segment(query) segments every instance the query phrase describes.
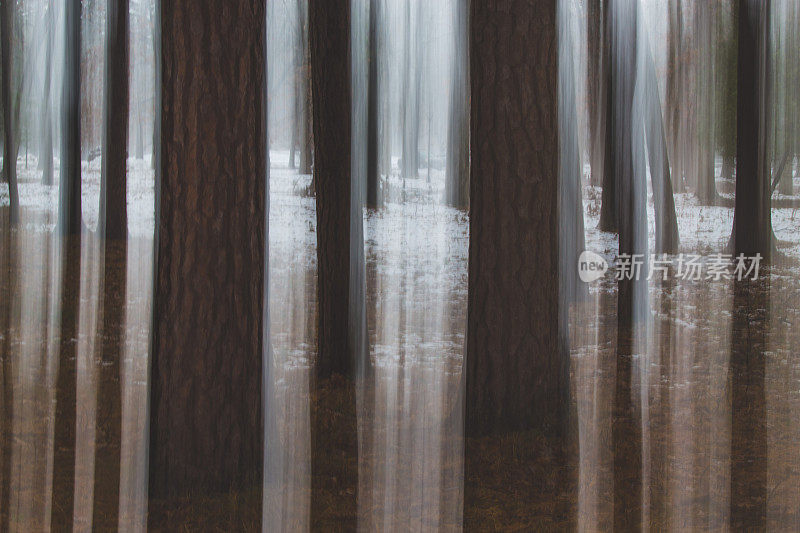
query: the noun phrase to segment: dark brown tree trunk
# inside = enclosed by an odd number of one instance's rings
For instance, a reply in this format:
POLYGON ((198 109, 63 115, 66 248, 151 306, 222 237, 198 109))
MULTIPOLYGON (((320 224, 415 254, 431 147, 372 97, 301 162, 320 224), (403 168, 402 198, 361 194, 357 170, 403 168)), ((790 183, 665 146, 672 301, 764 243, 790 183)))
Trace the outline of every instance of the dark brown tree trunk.
POLYGON ((469 28, 469 0, 456 0, 454 4, 454 42, 451 77, 449 120, 448 128, 445 203, 454 208, 469 209, 469 151, 470 147, 469 130, 469 28))
POLYGON ((376 208, 380 206, 379 189, 379 162, 378 151, 379 147, 378 120, 379 101, 378 96, 378 75, 379 61, 377 35, 379 0, 370 0, 369 4, 368 65, 367 142, 366 191, 366 205, 370 208, 376 208))
POLYGON ((265 16, 265 0, 217 0, 203 3, 169 2, 161 3, 161 98, 157 247, 154 336, 151 375, 149 487, 151 498, 172 498, 184 495, 261 488, 263 459, 262 356, 266 251, 266 182, 267 178, 265 16))
POLYGON ((614 101, 616 97, 614 92, 615 74, 612 70, 611 29, 610 5, 612 0, 605 0, 604 5, 604 33, 606 37, 603 41, 602 46, 604 70, 603 75, 605 106, 605 113, 603 153, 601 208, 599 224, 599 230, 609 232, 618 232, 617 184, 614 151, 618 141, 617 136, 618 134, 615 113, 616 106, 614 101))
POLYGON ((19 256, 16 252, 18 235, 6 229, 1 222, 0 226, 4 229, 0 235, 2 242, 2 251, 0 255, 0 293, 3 297, 0 307, 0 354, 2 361, 0 368, 2 375, 2 393, 0 397, 2 404, 0 423, 0 531, 10 531, 10 512, 11 474, 12 470, 11 461, 14 392, 13 387, 13 369, 11 353, 11 325, 12 303, 18 300, 19 284, 14 282, 18 269, 19 256))
POLYGON ((767 261, 771 258, 774 245, 770 209, 770 176, 768 158, 766 152, 766 103, 769 97, 767 84, 768 44, 767 28, 769 2, 764 3, 753 0, 739 0, 739 25, 737 95, 737 145, 735 207, 732 237, 734 254, 753 256, 758 253, 767 261))
POLYGON ((472 2, 471 31, 471 162, 469 292, 469 305, 466 371, 466 433, 471 435, 538 427, 561 420, 568 392, 568 361, 558 345, 557 307, 558 303, 558 172, 559 152, 557 82, 556 0, 525 2, 508 0, 496 2, 472 2))
POLYGON ((695 62, 697 112, 694 115, 697 140, 694 146, 696 160, 695 173, 696 182, 695 193, 701 205, 716 205, 719 200, 715 180, 715 117, 716 113, 714 96, 716 71, 714 42, 717 11, 714 2, 695 2, 694 34, 697 41, 698 55, 695 62))
POLYGON ((97 401, 96 418, 93 515, 92 522, 94 531, 117 529, 119 513, 122 415, 121 394, 121 359, 124 355, 125 335, 126 274, 127 240, 118 240, 105 243, 104 255, 101 314, 98 324, 98 346, 100 350, 96 357, 101 362, 97 378, 97 401))
MULTIPOLYGON (((762 531, 766 530, 768 490, 768 454, 767 403, 765 378, 769 328, 769 278, 762 278, 758 280, 734 281, 733 321, 731 339, 730 379, 731 395, 730 508, 730 526, 733 531, 762 531)), ((740 0, 743 4, 749 0, 740 0)))
POLYGON ((129 89, 129 0, 109 0, 106 7, 107 11, 105 54, 106 60, 104 110, 104 125, 102 169, 98 231, 105 239, 127 239, 127 176, 129 89))
POLYGON ((14 120, 15 114, 12 110, 12 81, 14 69, 13 62, 13 40, 15 9, 17 3, 4 0, 0 5, 0 40, 2 68, 2 90, 3 122, 4 139, 3 148, 3 177, 9 187, 10 205, 9 214, 11 226, 16 226, 19 222, 19 199, 16 166, 17 143, 15 127, 18 122, 14 120))
POLYGON ((53 483, 51 526, 52 531, 72 531, 74 516, 73 512, 74 504, 76 444, 76 398, 77 376, 77 344, 74 340, 78 335, 80 299, 81 239, 80 233, 63 237, 61 256, 61 313, 60 334, 61 342, 55 396, 53 483))
POLYGON ((314 128, 314 178, 316 187, 319 327, 317 372, 322 379, 336 373, 348 376, 354 375, 354 363, 348 343, 348 320, 351 244, 350 239, 351 199, 351 129, 350 10, 348 0, 339 0, 334 4, 329 0, 311 0, 309 7, 309 23, 311 51, 314 128))
POLYGON ((81 196, 81 76, 80 68, 81 48, 81 0, 67 0, 65 10, 65 54, 64 77, 62 87, 62 108, 59 207, 58 232, 62 235, 76 235, 82 230, 81 196))
POLYGON ((361 199, 353 196, 351 161, 351 86, 350 33, 351 17, 350 0, 309 0, 309 31, 314 139, 314 179, 316 190, 318 280, 318 354, 314 384, 316 391, 311 408, 311 530, 328 530, 334 525, 344 531, 355 530, 357 479, 356 459, 358 450, 355 422, 355 393, 356 357, 360 347, 352 333, 360 327, 355 321, 360 314, 353 313, 359 303, 355 284, 362 282, 355 267, 358 254, 363 261, 363 242, 353 228, 361 225, 362 215, 361 199))
POLYGON ((311 100, 310 65, 308 35, 308 12, 305 0, 297 0, 300 46, 302 51, 300 74, 300 91, 298 96, 301 100, 300 119, 299 173, 307 175, 312 173, 312 136, 311 113, 311 100))

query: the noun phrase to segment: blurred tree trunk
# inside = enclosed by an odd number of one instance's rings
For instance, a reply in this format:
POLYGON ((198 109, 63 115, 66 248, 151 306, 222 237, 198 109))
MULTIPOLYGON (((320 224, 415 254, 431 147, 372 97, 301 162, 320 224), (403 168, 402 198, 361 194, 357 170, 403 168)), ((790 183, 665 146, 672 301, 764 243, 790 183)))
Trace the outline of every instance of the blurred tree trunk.
POLYGON ((379 0, 369 0, 368 65, 367 142, 366 193, 366 205, 370 208, 376 208, 380 206, 379 153, 378 155, 379 143, 378 118, 379 104, 378 92, 379 88, 378 72, 379 66, 378 44, 377 35, 379 0))
POLYGON ((339 0, 334 7, 330 0, 311 0, 309 7, 309 30, 311 49, 314 143, 314 177, 316 188, 319 319, 318 342, 319 358, 317 362, 318 375, 323 378, 335 373, 351 377, 355 371, 347 339, 348 323, 351 241, 350 228, 351 206, 351 91, 349 50, 350 46, 350 11, 346 0, 339 0))
POLYGON ((683 90, 685 86, 684 63, 684 57, 682 0, 669 0, 668 64, 667 70, 666 107, 667 120, 666 124, 667 136, 669 140, 669 157, 672 164, 672 182, 673 192, 684 192, 684 157, 681 140, 682 124, 682 108, 683 90))
POLYGON ((119 520, 121 451, 122 416, 121 359, 124 355, 125 337, 127 240, 118 240, 105 243, 103 258, 103 283, 101 287, 102 302, 99 310, 97 354, 95 358, 100 360, 97 381, 97 404, 96 417, 93 515, 92 522, 94 530, 113 530, 117 528, 119 520))
POLYGON ((109 0, 106 7, 107 13, 105 53, 104 116, 103 151, 98 231, 105 239, 127 240, 127 166, 128 144, 129 100, 129 0, 109 0))
POLYGON ((455 0, 454 5, 454 38, 453 57, 451 67, 449 122, 448 126, 445 201, 447 205, 460 209, 469 209, 469 151, 470 147, 469 130, 469 12, 469 0, 455 0))
POLYGON ((587 7, 587 62, 588 66, 587 85, 587 96, 589 112, 589 131, 591 169, 590 184, 599 187, 602 183, 602 170, 605 139, 604 140, 605 95, 608 88, 605 80, 603 47, 607 36, 604 31, 608 0, 589 0, 587 7))
POLYGON ((263 458, 262 373, 263 320, 265 284, 267 203, 265 0, 218 0, 203 3, 161 2, 160 100, 160 168, 154 334, 151 370, 149 489, 151 499, 174 498, 186 495, 245 490, 261 491, 263 458), (193 70, 186 65, 204 65, 193 70))
POLYGON ((53 143, 51 93, 53 44, 54 25, 53 20, 53 8, 49 3, 45 13, 45 56, 42 105, 40 116, 40 129, 39 168, 42 172, 42 184, 50 186, 54 184, 53 143))
POLYGON ((11 226, 16 226, 19 222, 19 199, 16 166, 17 142, 15 129, 19 121, 14 119, 16 114, 12 109, 12 92, 14 68, 13 61, 14 50, 13 46, 14 24, 16 2, 12 2, 4 0, 0 5, 0 40, 2 68, 2 93, 4 141, 3 146, 3 180, 9 184, 10 207, 9 212, 11 226))
POLYGON ((62 84, 62 108, 59 207, 58 232, 63 235, 74 235, 80 233, 82 226, 81 197, 81 73, 80 69, 81 47, 81 0, 67 0, 65 10, 65 36, 64 47, 65 51, 64 78, 62 84))
POLYGON ((769 1, 763 3, 756 0, 739 0, 739 26, 737 92, 737 140, 735 204, 732 237, 733 253, 753 256, 758 253, 769 262, 774 248, 771 217, 771 205, 769 159, 766 152, 767 123, 766 116, 769 101, 768 42, 769 1))
POLYGON ((301 101, 300 114, 300 150, 299 173, 307 175, 312 173, 312 155, 313 139, 311 117, 311 107, 312 97, 311 93, 309 45, 308 40, 308 13, 306 0, 297 0, 300 33, 299 37, 302 50, 302 62, 300 76, 300 90, 299 97, 301 101))
POLYGON ((717 63, 715 59, 715 42, 718 13, 716 4, 712 2, 695 2, 695 27, 694 32, 699 55, 694 63, 697 87, 695 94, 697 111, 694 115, 697 142, 694 147, 696 161, 695 172, 696 183, 695 193, 701 205, 716 205, 719 200, 715 182, 715 126, 716 116, 715 96, 717 63))
POLYGON ((604 136, 606 140, 603 144, 603 161, 601 207, 599 229, 608 232, 618 232, 617 180, 614 152, 616 146, 621 142, 617 137, 622 130, 618 131, 616 123, 616 111, 618 104, 614 101, 617 97, 614 90, 614 83, 618 83, 612 68, 612 25, 610 7, 613 0, 605 0, 604 5, 604 38, 602 48, 604 69, 603 73, 605 108, 604 136))

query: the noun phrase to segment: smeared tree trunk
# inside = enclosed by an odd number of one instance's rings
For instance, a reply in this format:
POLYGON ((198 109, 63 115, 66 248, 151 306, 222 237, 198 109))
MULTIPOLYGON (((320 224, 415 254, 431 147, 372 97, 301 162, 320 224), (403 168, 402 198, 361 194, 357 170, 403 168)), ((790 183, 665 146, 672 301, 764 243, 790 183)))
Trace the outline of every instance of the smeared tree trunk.
MULTIPOLYGON (((768 484, 767 402, 765 381, 769 326, 769 277, 756 280, 734 281, 733 317, 730 352, 731 422, 730 479, 730 526, 732 531, 765 531, 767 520, 768 484)), ((741 35, 745 37, 747 32, 743 31, 741 35)), ((739 0, 744 4, 747 0, 739 0)))
POLYGON ((105 80, 103 149, 98 233, 107 239, 127 239, 127 175, 129 87, 129 0, 108 0, 107 6, 105 80))
POLYGON ((60 335, 61 341, 55 397, 53 484, 51 519, 51 530, 56 531, 72 531, 74 516, 75 468, 76 452, 76 398, 77 376, 77 341, 79 320, 81 257, 81 237, 79 233, 72 236, 65 236, 62 241, 61 262, 61 312, 60 335))
POLYGON ((734 254, 753 256, 758 253, 767 261, 771 258, 774 245, 770 209, 770 175, 765 143, 767 129, 766 106, 769 97, 767 84, 768 74, 768 12, 769 2, 763 3, 752 0, 739 0, 739 26, 737 92, 737 143, 735 204, 732 242, 734 254))
POLYGON ((696 141, 693 148, 695 153, 695 193, 701 205, 716 205, 719 200, 715 182, 715 101, 714 96, 716 69, 714 57, 714 43, 716 20, 716 5, 712 2, 695 2, 695 36, 697 40, 698 56, 694 64, 696 88, 696 110, 694 114, 696 141))
MULTIPOLYGON (((400 111, 402 120, 402 149, 401 172, 403 178, 413 178, 418 176, 418 139, 419 129, 417 105, 418 106, 416 86, 412 87, 412 83, 419 74, 419 67, 412 59, 412 54, 421 43, 412 41, 411 29, 412 25, 411 8, 412 0, 406 2, 403 66, 403 72, 402 107, 400 111)), ((419 19, 414 22, 419 25, 419 19)))
POLYGON ((45 29, 46 33, 45 42, 45 57, 42 106, 40 116, 40 129, 41 133, 39 151, 39 168, 42 172, 42 184, 50 186, 54 184, 53 144, 51 92, 53 41, 54 29, 52 7, 48 5, 45 15, 45 29))
POLYGON ((135 156, 137 160, 144 160, 144 138, 143 127, 142 123, 141 110, 137 111, 137 130, 135 152, 135 156))
POLYGON ((81 55, 80 37, 81 31, 81 5, 79 0, 67 0, 65 10, 65 55, 64 76, 62 88, 62 107, 59 206, 59 214, 57 231, 62 235, 75 235, 81 232, 82 225, 81 200, 81 119, 80 115, 81 85, 80 61, 81 55))
POLYGON ((101 314, 98 335, 99 353, 95 355, 101 362, 97 379, 97 400, 95 446, 93 515, 92 522, 94 530, 112 530, 117 528, 119 519, 122 414, 121 387, 121 359, 124 355, 125 337, 126 274, 127 240, 110 241, 105 244, 104 255, 101 314))
POLYGON ((604 31, 608 0, 589 0, 587 4, 587 97, 589 112, 589 132, 591 167, 590 184, 594 186, 602 185, 602 170, 605 139, 604 140, 605 95, 607 88, 605 81, 603 44, 607 36, 604 31))
POLYGON ((684 192, 684 171, 682 143, 681 139, 682 123, 682 104, 684 83, 683 28, 682 0, 669 0, 669 23, 667 82, 666 93, 667 134, 669 141, 669 158, 672 164, 672 180, 673 192, 684 192))
POLYGON ((312 97, 311 93, 309 48, 307 27, 308 23, 308 12, 305 0, 298 0, 298 10, 300 37, 302 49, 302 67, 300 75, 301 85, 300 95, 301 100, 300 139, 300 150, 299 173, 307 175, 312 173, 312 139, 311 108, 312 97))
POLYGON ((220 0, 205 3, 163 2, 161 6, 161 66, 160 175, 154 332, 151 380, 149 489, 151 498, 172 498, 188 494, 205 494, 233 490, 261 490, 263 455, 262 388, 262 347, 266 252, 266 181, 267 177, 265 17, 265 0, 220 0))
MULTIPOLYGON (((0 350, 2 378, 2 393, 0 397, 2 404, 0 423, 0 530, 9 532, 10 512, 11 474, 12 470, 11 461, 14 397, 13 380, 13 367, 11 353, 11 324, 12 302, 17 301, 20 284, 14 282, 18 269, 19 255, 16 251, 18 235, 10 231, 1 231, 0 236, 2 247, 0 251, 0 290, 4 296, 0 304, 0 350)), ((0 228, 5 225, 0 222, 0 228)))
POLYGON ((367 144, 366 191, 366 206, 372 208, 380 207, 378 140, 379 140, 378 123, 379 100, 378 95, 378 70, 379 62, 377 34, 379 0, 369 0, 368 67, 367 144))
POLYGON ((619 141, 616 136, 623 130, 617 130, 615 111, 615 97, 614 86, 616 73, 612 72, 611 62, 612 58, 611 45, 611 19, 609 6, 612 0, 605 0, 604 5, 604 33, 606 37, 603 41, 603 63, 605 67, 603 71, 603 80, 605 87, 604 95, 605 101, 605 122, 604 126, 605 138, 603 156, 601 207, 599 226, 600 231, 618 232, 617 181, 614 154, 615 147, 619 141))
POLYGON ((329 530, 335 525, 343 530, 356 530, 356 523, 339 517, 356 517, 357 469, 353 460, 358 454, 357 430, 349 424, 355 417, 355 397, 356 347, 352 333, 358 325, 352 322, 355 316, 351 311, 356 307, 354 285, 359 282, 354 266, 359 246, 363 257, 363 243, 353 231, 353 226, 362 224, 361 200, 353 191, 351 164, 351 69, 350 0, 309 0, 309 29, 314 139, 314 179, 316 190, 318 279, 318 354, 314 384, 316 391, 311 407, 311 504, 310 517, 312 530, 329 530), (339 402, 326 400, 331 393, 339 402), (327 501, 336 501, 332 507, 327 501))
POLYGON ((11 94, 14 69, 13 64, 13 40, 15 8, 16 3, 6 0, 0 3, 0 40, 2 68, 2 89, 3 121, 4 140, 3 147, 3 179, 8 183, 10 200, 9 218, 11 226, 16 226, 19 222, 19 199, 16 166, 17 143, 15 128, 19 121, 14 121, 15 113, 12 109, 12 101, 11 94))
POLYGON ((644 84, 645 129, 654 203, 655 221, 655 253, 677 253, 679 242, 678 228, 671 179, 671 175, 665 131, 661 111, 661 103, 655 66, 649 43, 649 37, 645 36, 644 41, 647 48, 645 52, 644 84))
POLYGON ((309 7, 309 24, 311 49, 314 143, 314 176, 316 188, 319 318, 317 371, 321 378, 337 373, 347 376, 353 375, 354 366, 347 340, 349 299, 351 190, 351 115, 349 6, 345 0, 339 0, 335 7, 327 0, 311 0, 309 7))
POLYGON ((468 30, 469 0, 455 0, 454 5, 454 40, 451 76, 449 117, 447 147, 447 160, 445 190, 445 204, 460 209, 469 209, 469 151, 470 147, 469 130, 469 43, 468 30))

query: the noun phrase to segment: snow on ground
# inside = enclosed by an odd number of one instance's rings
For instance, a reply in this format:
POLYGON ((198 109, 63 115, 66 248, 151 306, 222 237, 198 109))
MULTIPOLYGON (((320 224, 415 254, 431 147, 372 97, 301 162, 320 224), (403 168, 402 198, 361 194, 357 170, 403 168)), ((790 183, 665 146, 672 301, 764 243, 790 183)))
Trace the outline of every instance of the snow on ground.
MULTIPOLYGON (((403 179, 400 175, 398 158, 393 157, 390 173, 381 179, 386 206, 381 212, 367 216, 365 234, 367 241, 377 228, 391 228, 390 233, 413 241, 422 254, 426 246, 446 241, 459 249, 451 259, 466 257, 468 242, 466 235, 467 217, 457 211, 441 206, 444 189, 445 171, 440 157, 431 159, 431 170, 421 169, 417 178, 403 179), (405 219, 416 221, 410 225, 398 226, 405 219), (375 227, 370 229, 372 219, 375 227)), ((271 207, 270 214, 270 242, 274 246, 301 242, 313 248, 315 240, 315 210, 313 197, 307 194, 312 178, 288 168, 288 150, 272 150, 270 176, 271 207)), ((733 208, 701 206, 690 192, 675 194, 681 252, 707 255, 723 251, 730 237, 733 218, 733 208)), ((36 156, 18 157, 20 204, 23 209, 23 227, 36 230, 52 229, 55 223, 58 199, 58 186, 43 186, 36 156), (45 216, 25 216, 25 211, 45 216)), ((153 235, 154 219, 154 175, 149 155, 144 160, 128 159, 128 214, 131 235, 139 238, 153 235)), ((613 258, 617 250, 617 236, 597 230, 599 220, 601 188, 585 186, 583 198, 586 234, 586 248, 613 258)), ((795 208, 772 208, 773 227, 780 251, 795 259, 800 259, 800 210, 795 208)), ((101 157, 82 162, 82 208, 85 224, 91 229, 96 228, 99 202, 101 157)), ((649 193, 647 202, 650 250, 655 241, 653 199, 649 193)), ((0 185, 0 205, 8 205, 9 200, 7 183, 0 185)), ((58 159, 53 173, 58 180, 58 159)), ((795 188, 800 190, 800 179, 795 179, 795 188)), ((588 174, 588 165, 583 172, 588 174)))

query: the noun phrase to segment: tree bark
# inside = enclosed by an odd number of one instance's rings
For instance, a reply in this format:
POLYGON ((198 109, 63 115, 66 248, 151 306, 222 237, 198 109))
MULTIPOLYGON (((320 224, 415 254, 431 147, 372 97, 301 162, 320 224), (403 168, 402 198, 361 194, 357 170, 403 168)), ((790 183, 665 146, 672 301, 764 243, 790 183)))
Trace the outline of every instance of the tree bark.
POLYGON ((598 186, 602 184, 602 165, 605 141, 602 135, 604 131, 604 122, 607 85, 605 82, 603 44, 607 36, 604 31, 606 8, 608 0, 589 0, 587 4, 587 95, 589 114, 591 171, 590 180, 591 185, 598 186))
POLYGON ((81 49, 81 0, 67 0, 65 10, 65 54, 64 77, 62 87, 62 110, 59 207, 58 232, 63 235, 74 235, 80 233, 82 226, 81 199, 81 77, 80 67, 81 49))
POLYGON ((758 253, 766 260, 770 260, 774 248, 770 207, 770 175, 765 143, 767 130, 766 117, 766 103, 769 97, 767 84, 768 74, 768 14, 769 2, 763 3, 752 0, 739 0, 739 27, 737 93, 737 147, 735 204, 732 237, 734 255, 742 254, 753 256, 758 253))
POLYGON ((496 2, 472 2, 470 27, 471 75, 471 136, 472 142, 470 208, 469 301, 466 371, 466 434, 471 436, 509 430, 540 427, 560 421, 568 394, 568 361, 558 344, 558 275, 558 171, 559 151, 557 85, 558 74, 555 0, 523 1, 508 0, 496 2))
POLYGON ((469 0, 455 0, 454 5, 454 41, 451 76, 449 120, 448 129, 445 204, 458 209, 469 209, 469 151, 470 147, 469 130, 469 71, 468 38, 469 0))
POLYGON ((108 0, 105 51, 106 56, 103 151, 98 232, 107 239, 127 240, 127 176, 129 89, 129 0, 108 0))
POLYGON ((199 4, 167 1, 161 2, 160 134, 157 247, 154 338, 151 367, 150 462, 149 492, 152 499, 256 488, 261 489, 263 457, 262 376, 263 309, 265 285, 267 204, 265 0, 216 0, 199 4))
POLYGON ((16 3, 5 0, 0 5, 0 39, 2 70, 2 84, 3 126, 4 135, 3 152, 3 176, 9 187, 10 204, 9 217, 11 226, 16 226, 19 222, 19 199, 16 166, 17 143, 15 127, 15 114, 12 110, 12 101, 11 94, 14 69, 13 62, 13 40, 15 9, 16 3))
POLYGON ((684 85, 683 30, 682 0, 669 0, 668 66, 666 95, 667 119, 667 134, 669 141, 669 157, 672 164, 672 180, 673 192, 684 192, 684 168, 683 161, 684 157, 681 140, 682 119, 681 121, 683 89, 684 85))
POLYGON ((350 40, 350 10, 348 0, 339 0, 334 6, 330 0, 311 0, 309 8, 309 32, 311 45, 314 143, 314 177, 316 188, 319 324, 317 373, 322 378, 338 373, 348 377, 354 375, 354 363, 348 343, 348 325, 351 243, 350 226, 351 210, 351 103, 350 40))
POLYGON ((97 383, 97 403, 96 418, 93 514, 92 523, 94 530, 113 530, 118 527, 119 515, 122 417, 121 381, 121 359, 124 355, 125 331, 127 240, 109 241, 104 247, 101 318, 98 322, 98 347, 100 351, 96 356, 100 361, 97 383))
POLYGON ((605 38, 602 46, 604 70, 603 75, 605 106, 605 119, 604 128, 606 140, 603 144, 603 161, 601 207, 599 229, 608 232, 618 232, 617 182, 614 154, 615 148, 618 142, 617 137, 618 133, 616 124, 614 83, 617 83, 612 67, 611 33, 610 0, 605 0, 604 5, 604 32, 605 38))

